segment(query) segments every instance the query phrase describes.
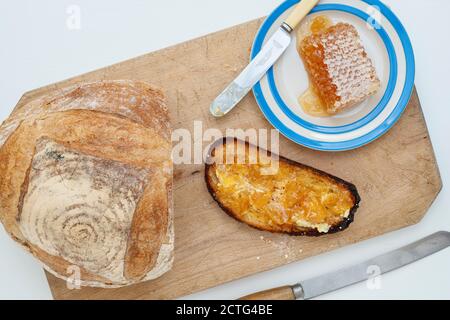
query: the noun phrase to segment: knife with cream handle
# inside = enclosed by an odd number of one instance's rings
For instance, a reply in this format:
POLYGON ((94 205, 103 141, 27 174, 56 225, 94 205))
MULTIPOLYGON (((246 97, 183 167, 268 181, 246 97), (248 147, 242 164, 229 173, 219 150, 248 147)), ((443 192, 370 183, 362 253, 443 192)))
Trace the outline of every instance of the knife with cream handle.
POLYGON ((216 117, 223 116, 233 109, 247 94, 252 88, 266 73, 281 56, 289 46, 292 40, 290 34, 300 22, 314 7, 320 0, 301 0, 294 8, 292 12, 281 26, 270 38, 258 54, 242 72, 213 102, 210 109, 212 115, 216 117))
POLYGON ((273 289, 243 297, 241 300, 283 300, 310 299, 351 285, 357 283, 370 279, 372 276, 368 271, 376 267, 379 271, 378 275, 392 271, 412 263, 449 247, 450 245, 450 232, 441 231, 404 247, 353 266, 303 281, 293 286, 289 286, 273 289))

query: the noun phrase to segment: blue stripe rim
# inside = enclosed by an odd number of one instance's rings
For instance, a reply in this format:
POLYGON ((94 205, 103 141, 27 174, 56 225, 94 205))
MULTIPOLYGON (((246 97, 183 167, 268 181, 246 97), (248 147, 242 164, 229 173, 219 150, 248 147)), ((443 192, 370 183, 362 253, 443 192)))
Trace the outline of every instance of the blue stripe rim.
MULTIPOLYGON (((312 131, 327 134, 339 134, 349 132, 360 128, 368 124, 380 115, 389 102, 394 92, 397 79, 398 71, 397 58, 393 44, 386 31, 380 26, 376 31, 384 43, 389 57, 390 67, 388 84, 381 100, 367 115, 351 124, 340 126, 322 126, 314 124, 303 119, 293 112, 291 108, 285 103, 278 90, 275 79, 273 66, 268 72, 268 79, 270 91, 280 108, 288 118, 300 125, 312 131)), ((331 10, 344 12, 355 15, 366 22, 371 16, 353 7, 337 4, 318 5, 310 14, 331 10)))
MULTIPOLYGON (((390 22, 393 26, 401 40, 405 55, 406 63, 406 76, 404 89, 396 107, 386 120, 379 126, 368 134, 352 140, 337 142, 325 142, 313 140, 302 136, 288 128, 273 114, 263 95, 260 82, 254 86, 253 91, 256 100, 261 110, 269 122, 283 134, 287 138, 297 143, 315 150, 326 151, 342 151, 355 149, 367 144, 379 138, 388 131, 399 119, 403 113, 410 99, 414 87, 415 71, 415 60, 412 46, 406 30, 400 21, 390 9, 379 0, 359 0, 373 6, 380 11, 390 22)), ((273 16, 279 16, 293 5, 299 2, 298 0, 286 0, 265 20, 257 34, 252 50, 251 57, 252 59, 260 50, 266 34, 275 20, 273 16)))

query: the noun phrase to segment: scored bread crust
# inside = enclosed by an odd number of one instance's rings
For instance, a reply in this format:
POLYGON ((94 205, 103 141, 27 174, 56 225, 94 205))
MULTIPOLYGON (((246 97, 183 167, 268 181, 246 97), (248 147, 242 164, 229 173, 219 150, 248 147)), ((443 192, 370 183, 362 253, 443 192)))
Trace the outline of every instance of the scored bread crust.
POLYGON ((94 82, 62 88, 55 94, 34 100, 15 111, 0 127, 0 220, 11 237, 40 260, 46 270, 58 277, 66 280, 74 275, 72 266, 79 267, 82 286, 118 287, 156 278, 172 267, 174 235, 173 223, 171 142, 170 137, 171 131, 168 111, 161 91, 143 82, 123 80, 94 82))
POLYGON ((212 144, 208 153, 208 160, 205 165, 205 179, 208 191, 222 210, 237 221, 245 223, 254 228, 262 231, 266 231, 274 233, 283 233, 295 236, 307 236, 316 237, 340 232, 348 228, 354 220, 355 213, 358 210, 361 199, 359 194, 355 185, 342 179, 320 170, 297 162, 279 155, 277 155, 269 151, 249 143, 248 141, 244 141, 231 137, 225 137, 212 144), (234 211, 225 205, 220 197, 216 194, 216 185, 213 180, 215 175, 214 171, 216 164, 210 159, 214 158, 214 154, 217 147, 223 146, 231 142, 235 144, 241 143, 250 148, 256 148, 258 152, 260 151, 270 157, 274 156, 278 161, 287 163, 297 167, 309 170, 316 175, 323 177, 349 191, 353 197, 354 203, 353 207, 351 208, 347 217, 343 217, 340 222, 332 226, 326 233, 320 232, 315 228, 301 227, 292 225, 288 227, 285 225, 283 230, 276 230, 272 227, 268 225, 255 224, 245 220, 240 217, 240 213, 234 211))

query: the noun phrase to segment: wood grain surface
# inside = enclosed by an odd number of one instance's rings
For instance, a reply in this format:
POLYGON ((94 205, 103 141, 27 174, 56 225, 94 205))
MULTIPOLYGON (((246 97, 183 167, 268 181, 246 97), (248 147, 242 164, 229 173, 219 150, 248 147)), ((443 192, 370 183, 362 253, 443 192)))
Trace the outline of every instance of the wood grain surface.
MULTIPOLYGON (((318 168, 352 182, 357 186, 362 198, 361 209, 357 212, 355 222, 344 232, 318 238, 294 237, 257 231, 232 219, 222 212, 208 193, 203 178, 204 166, 200 164, 175 166, 175 263, 172 271, 157 280, 119 289, 84 288, 80 290, 68 290, 65 282, 47 275, 55 299, 170 299, 193 293, 256 273, 261 272, 417 223, 421 220, 441 189, 442 185, 429 136, 416 92, 414 92, 406 112, 390 132, 372 144, 354 151, 335 153, 318 152, 301 147, 284 138, 280 138, 280 155, 318 168)), ((272 128, 260 111, 251 93, 234 111, 222 119, 215 119, 209 115, 209 104, 248 62, 251 45, 261 20, 256 20, 239 26, 124 62, 27 93, 18 104, 18 109, 33 99, 78 82, 106 79, 126 79, 143 80, 161 87, 166 93, 174 128, 184 128, 192 131, 194 121, 202 121, 203 129, 210 128, 272 128)), ((192 136, 198 142, 201 138, 192 136)))

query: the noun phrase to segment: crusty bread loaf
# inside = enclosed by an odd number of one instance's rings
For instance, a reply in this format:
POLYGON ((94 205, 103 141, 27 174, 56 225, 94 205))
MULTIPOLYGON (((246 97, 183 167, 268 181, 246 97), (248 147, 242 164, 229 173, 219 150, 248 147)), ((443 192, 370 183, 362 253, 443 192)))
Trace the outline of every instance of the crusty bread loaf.
POLYGON ((347 228, 353 221, 354 215, 359 205, 360 199, 356 187, 352 184, 326 173, 282 157, 277 157, 262 149, 237 139, 224 138, 215 143, 211 149, 206 167, 205 176, 208 189, 213 197, 224 211, 234 218, 255 228, 266 231, 296 235, 317 236, 341 231, 347 228))
POLYGON ((163 94, 158 90, 142 82, 128 81, 101 81, 61 89, 56 95, 35 100, 15 111, 0 127, 0 220, 11 237, 38 258, 47 270, 58 277, 77 281, 74 266, 79 268, 82 286, 118 287, 156 278, 170 269, 173 261, 172 170, 169 116, 163 94))

